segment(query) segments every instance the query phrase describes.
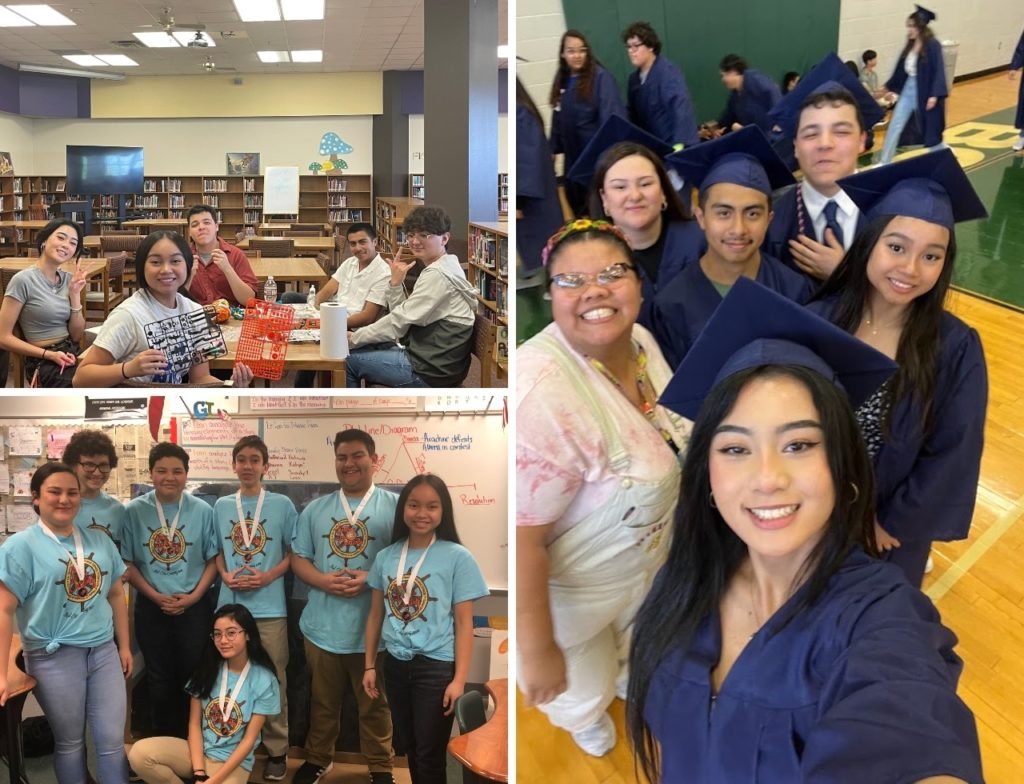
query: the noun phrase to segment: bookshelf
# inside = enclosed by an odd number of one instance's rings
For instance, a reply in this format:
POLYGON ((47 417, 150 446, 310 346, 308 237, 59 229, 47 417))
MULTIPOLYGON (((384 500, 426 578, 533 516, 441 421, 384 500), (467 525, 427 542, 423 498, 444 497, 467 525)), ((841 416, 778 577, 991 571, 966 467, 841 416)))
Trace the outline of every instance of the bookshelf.
MULTIPOLYGON (((508 173, 498 173, 497 198, 499 216, 507 216, 508 210, 508 173)), ((409 180, 408 193, 410 198, 425 199, 425 174, 409 174, 409 180)))
POLYGON ((508 222, 496 222, 469 222, 468 227, 468 244, 467 277, 477 290, 478 311, 495 324, 497 334, 494 355, 498 379, 507 376, 508 350, 508 222))
POLYGON ((498 173, 498 210, 500 216, 507 216, 509 200, 508 195, 508 178, 510 176, 506 173, 498 173))
POLYGON ((335 233, 343 234, 350 224, 360 222, 373 222, 372 180, 371 175, 304 175, 300 176, 300 223, 331 223, 335 233))
POLYGON ((383 254, 394 254, 398 246, 405 243, 405 236, 402 225, 407 214, 416 207, 423 205, 423 200, 409 197, 389 196, 378 196, 375 201, 375 225, 378 235, 378 249, 383 254))

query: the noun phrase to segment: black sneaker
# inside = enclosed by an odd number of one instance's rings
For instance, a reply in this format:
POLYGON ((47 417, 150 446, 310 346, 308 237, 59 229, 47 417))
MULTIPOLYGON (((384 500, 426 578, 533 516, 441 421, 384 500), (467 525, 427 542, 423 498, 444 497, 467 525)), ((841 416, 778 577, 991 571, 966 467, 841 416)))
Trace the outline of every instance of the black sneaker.
POLYGON ((395 784, 393 776, 391 772, 387 771, 385 772, 371 772, 370 775, 372 784, 395 784))
POLYGON ((316 782, 333 768, 333 761, 322 767, 307 761, 302 764, 296 772, 293 780, 293 784, 316 784, 316 782))
POLYGON ((287 771, 287 755, 280 756, 269 756, 266 761, 263 773, 263 779, 269 781, 280 781, 285 778, 287 771))

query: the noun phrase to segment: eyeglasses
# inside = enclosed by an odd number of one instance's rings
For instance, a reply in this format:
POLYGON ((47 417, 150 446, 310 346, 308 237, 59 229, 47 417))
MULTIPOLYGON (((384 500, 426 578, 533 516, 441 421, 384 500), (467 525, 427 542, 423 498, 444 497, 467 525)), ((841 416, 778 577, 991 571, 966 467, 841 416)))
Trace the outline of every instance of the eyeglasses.
POLYGON ((424 242, 439 235, 434 233, 422 232, 413 232, 406 235, 409 240, 417 240, 421 242, 424 242))
POLYGON ((224 638, 230 642, 235 640, 239 635, 244 633, 244 630, 240 628, 231 628, 223 631, 219 630, 213 631, 210 636, 212 640, 217 641, 224 638))
POLYGON ((580 48, 567 48, 563 50, 563 53, 570 56, 582 54, 587 54, 588 50, 585 46, 580 48))
POLYGON ((98 471, 103 474, 108 474, 111 472, 112 468, 110 464, 97 464, 89 462, 80 461, 79 465, 81 466, 86 473, 93 473, 98 471))
POLYGON ((616 263, 607 267, 595 274, 578 272, 561 273, 551 276, 551 283, 560 289, 573 290, 578 290, 595 283, 601 286, 609 286, 625 278, 629 272, 636 269, 633 265, 624 263, 616 263))
POLYGON ((637 43, 633 44, 627 43, 625 46, 626 49, 630 51, 634 51, 644 47, 646 45, 642 43, 637 43))

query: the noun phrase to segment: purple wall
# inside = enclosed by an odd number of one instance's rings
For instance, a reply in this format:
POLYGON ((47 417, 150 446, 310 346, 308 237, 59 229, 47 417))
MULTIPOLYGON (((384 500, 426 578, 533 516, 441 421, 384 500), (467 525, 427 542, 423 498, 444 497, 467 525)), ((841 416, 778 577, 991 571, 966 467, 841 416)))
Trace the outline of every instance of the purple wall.
POLYGON ((54 118, 88 118, 91 114, 91 87, 88 78, 72 77, 21 72, 0 66, 0 110, 29 117, 54 118))
MULTIPOLYGON (((423 71, 404 71, 401 77, 401 112, 406 115, 417 114, 424 114, 424 78, 423 71)), ((507 95, 508 73, 507 69, 498 69, 498 81, 499 113, 507 114, 507 95)))

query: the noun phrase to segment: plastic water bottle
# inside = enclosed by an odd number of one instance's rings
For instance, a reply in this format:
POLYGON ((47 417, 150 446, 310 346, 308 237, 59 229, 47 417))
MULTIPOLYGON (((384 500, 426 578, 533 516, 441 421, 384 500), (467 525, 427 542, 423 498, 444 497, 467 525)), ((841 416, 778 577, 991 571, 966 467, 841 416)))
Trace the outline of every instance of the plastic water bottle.
POLYGON ((311 309, 316 311, 316 296, 317 294, 315 285, 311 284, 308 292, 307 299, 307 306, 311 309))
POLYGON ((276 303, 277 297, 277 285, 272 275, 267 278, 264 287, 264 298, 267 302, 276 303))

